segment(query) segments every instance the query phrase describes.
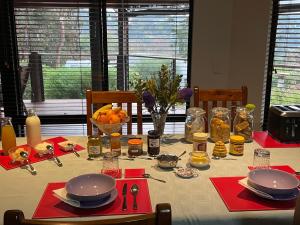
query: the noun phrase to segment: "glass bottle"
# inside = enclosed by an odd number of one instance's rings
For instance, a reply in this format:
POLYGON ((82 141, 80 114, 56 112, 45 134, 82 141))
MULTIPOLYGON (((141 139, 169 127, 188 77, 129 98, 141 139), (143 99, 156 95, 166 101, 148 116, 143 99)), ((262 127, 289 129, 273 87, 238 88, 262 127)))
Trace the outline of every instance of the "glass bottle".
POLYGON ((202 108, 196 107, 192 107, 187 110, 187 115, 185 123, 185 140, 188 142, 193 142, 193 134, 197 132, 198 133, 204 132, 205 130, 205 112, 202 108))
POLYGON ((88 153, 88 157, 91 158, 96 158, 101 156, 102 154, 102 141, 101 136, 93 135, 92 135, 88 137, 87 149, 88 153))
POLYGON ((148 132, 147 141, 147 145, 148 147, 147 151, 150 156, 155 156, 159 154, 160 150, 160 136, 158 131, 154 130, 149 130, 148 132))
POLYGON ((11 121, 11 117, 5 117, 1 119, 1 133, 2 145, 3 153, 4 155, 8 155, 8 152, 10 148, 16 147, 16 136, 13 125, 12 125, 11 121))
POLYGON ((225 143, 229 141, 230 133, 230 113, 229 109, 222 107, 214 107, 212 110, 212 116, 210 122, 210 139, 214 142, 221 141, 225 143))
POLYGON ((40 120, 36 113, 33 109, 29 109, 28 114, 28 115, 25 122, 26 126, 26 130, 27 144, 31 146, 34 146, 41 142, 41 133, 40 120))
POLYGON ((244 137, 245 138, 245 142, 252 142, 253 122, 253 110, 249 110, 244 107, 237 107, 236 112, 236 114, 233 123, 233 131, 235 135, 239 135, 244 137))
POLYGON ((111 142, 110 140, 111 148, 111 152, 115 152, 116 155, 119 156, 121 155, 121 144, 120 137, 121 137, 120 133, 112 133, 111 136, 111 142))

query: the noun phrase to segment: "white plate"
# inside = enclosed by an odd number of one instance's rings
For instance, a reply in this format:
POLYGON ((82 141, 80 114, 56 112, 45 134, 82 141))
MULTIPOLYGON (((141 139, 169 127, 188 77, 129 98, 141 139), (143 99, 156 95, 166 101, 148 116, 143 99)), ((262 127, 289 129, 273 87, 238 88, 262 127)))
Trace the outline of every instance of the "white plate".
POLYGON ((81 208, 89 209, 90 208, 98 208, 107 205, 111 203, 117 198, 118 194, 118 193, 117 189, 114 189, 111 193, 107 200, 103 201, 103 200, 101 201, 81 202, 71 199, 67 196, 67 192, 66 192, 65 188, 61 188, 53 191, 56 197, 60 199, 62 201, 74 207, 81 208))
POLYGON ((281 195, 275 194, 269 194, 256 189, 255 188, 250 186, 247 183, 247 179, 248 179, 247 177, 239 181, 239 185, 240 184, 255 194, 261 197, 272 200, 279 201, 284 201, 296 199, 299 194, 299 190, 297 189, 294 190, 293 193, 289 194, 279 194, 281 195))

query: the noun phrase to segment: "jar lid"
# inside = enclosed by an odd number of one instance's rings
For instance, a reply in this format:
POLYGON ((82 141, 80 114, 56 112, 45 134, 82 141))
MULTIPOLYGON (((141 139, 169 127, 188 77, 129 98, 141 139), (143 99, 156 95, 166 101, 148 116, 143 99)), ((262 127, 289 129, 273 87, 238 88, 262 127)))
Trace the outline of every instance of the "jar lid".
POLYGON ((157 130, 149 130, 148 133, 148 135, 152 135, 156 136, 160 134, 159 133, 157 130))
POLYGON ((230 141, 243 143, 245 140, 246 139, 242 136, 238 135, 234 135, 230 136, 230 141))
POLYGON ((120 137, 120 133, 111 133, 111 137, 120 137))
POLYGON ((187 109, 188 114, 192 115, 196 115, 198 113, 200 115, 207 113, 201 108, 199 107, 191 107, 187 109))
POLYGON ((143 144, 143 141, 140 139, 129 139, 128 142, 128 144, 133 145, 139 145, 143 144))
POLYGON ((206 133, 202 133, 198 132, 200 133, 194 133, 193 135, 193 139, 198 140, 207 140, 208 136, 208 134, 206 133))
POLYGON ((108 159, 113 158, 117 158, 118 156, 117 152, 106 152, 105 154, 104 152, 103 158, 108 159))

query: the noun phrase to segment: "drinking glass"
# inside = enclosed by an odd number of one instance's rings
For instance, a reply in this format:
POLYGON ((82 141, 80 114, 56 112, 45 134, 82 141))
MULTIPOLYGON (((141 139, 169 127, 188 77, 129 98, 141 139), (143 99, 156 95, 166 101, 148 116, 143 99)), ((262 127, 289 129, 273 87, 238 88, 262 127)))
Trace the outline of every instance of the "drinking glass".
POLYGON ((108 175, 109 175, 116 178, 119 177, 119 167, 118 156, 116 152, 105 152, 103 156, 103 163, 101 173, 108 175))
POLYGON ((261 149, 259 148, 254 150, 253 167, 256 168, 269 168, 270 164, 270 151, 265 149, 261 149))

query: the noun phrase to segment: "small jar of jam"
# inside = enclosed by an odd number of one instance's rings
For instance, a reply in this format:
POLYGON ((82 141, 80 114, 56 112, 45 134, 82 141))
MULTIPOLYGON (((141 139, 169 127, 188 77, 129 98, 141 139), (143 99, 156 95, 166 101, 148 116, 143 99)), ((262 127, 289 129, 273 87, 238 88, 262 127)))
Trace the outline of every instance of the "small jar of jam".
POLYGON ((154 130, 149 130, 148 133, 147 140, 148 150, 148 154, 151 156, 155 156, 159 154, 160 150, 160 136, 158 131, 154 130))
POLYGON ((133 139, 129 139, 128 142, 128 155, 131 156, 139 156, 143 154, 143 143, 142 139, 134 138, 133 139))

